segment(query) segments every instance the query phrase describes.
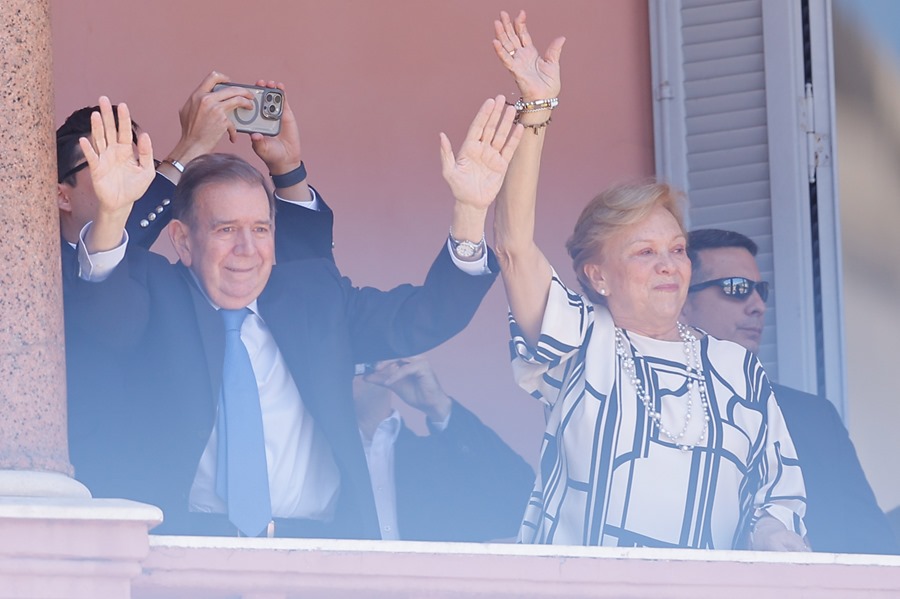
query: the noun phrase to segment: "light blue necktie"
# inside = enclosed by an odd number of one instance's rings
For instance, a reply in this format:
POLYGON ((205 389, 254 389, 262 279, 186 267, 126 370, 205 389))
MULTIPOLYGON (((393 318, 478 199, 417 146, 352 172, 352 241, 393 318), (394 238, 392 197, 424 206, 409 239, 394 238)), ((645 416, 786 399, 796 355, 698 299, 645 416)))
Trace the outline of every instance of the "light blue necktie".
POLYGON ((219 401, 217 435, 218 435, 216 492, 227 505, 229 520, 246 536, 258 536, 272 519, 262 418, 257 384, 248 352, 240 336, 241 326, 250 309, 245 308, 240 310, 220 310, 225 326, 225 347, 222 388, 219 401))

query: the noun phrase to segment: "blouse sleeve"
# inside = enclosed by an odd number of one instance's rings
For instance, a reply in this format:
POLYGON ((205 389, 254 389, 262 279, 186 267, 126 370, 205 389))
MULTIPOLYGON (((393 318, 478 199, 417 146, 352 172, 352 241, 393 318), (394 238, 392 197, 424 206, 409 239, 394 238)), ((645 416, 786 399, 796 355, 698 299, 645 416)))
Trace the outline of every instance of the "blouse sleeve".
POLYGON ((754 497, 754 512, 752 525, 762 516, 769 515, 780 521, 788 529, 805 538, 806 529, 803 519, 806 509, 806 492, 798 458, 782 414, 766 377, 762 376, 763 397, 766 397, 766 423, 764 441, 764 451, 759 467, 760 480, 761 484, 754 497))
POLYGON ((554 269, 537 345, 533 346, 527 343, 517 322, 510 311, 511 347, 513 374, 519 386, 551 408, 560 394, 568 368, 568 362, 582 347, 593 322, 594 306, 577 293, 567 288, 554 269))

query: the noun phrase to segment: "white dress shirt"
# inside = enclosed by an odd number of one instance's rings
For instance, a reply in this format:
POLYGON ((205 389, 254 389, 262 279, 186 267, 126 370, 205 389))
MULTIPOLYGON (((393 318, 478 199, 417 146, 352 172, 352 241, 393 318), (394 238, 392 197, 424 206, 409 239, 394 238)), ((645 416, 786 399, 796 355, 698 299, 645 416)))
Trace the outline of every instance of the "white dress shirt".
POLYGON ((397 519, 395 471, 394 469, 395 443, 402 427, 402 420, 397 410, 393 410, 389 417, 383 420, 378 426, 369 440, 360 432, 368 467, 382 539, 387 540, 395 540, 400 539, 397 519))
MULTIPOLYGON (((396 540, 401 539, 399 528, 396 502, 395 445, 403 424, 399 412, 395 409, 376 428, 370 440, 360 431, 372 487, 381 534, 383 540, 396 540)), ((452 412, 443 421, 436 423, 428 421, 429 430, 434 434, 444 431, 448 426, 452 412)))
MULTIPOLYGON (((258 386, 263 422, 268 475, 273 517, 301 518, 329 521, 333 515, 340 484, 340 474, 328 443, 305 408, 298 390, 271 333, 259 315, 255 301, 248 307, 252 312, 244 321, 241 330, 241 338, 247 348, 258 386)), ((217 437, 217 425, 215 425, 200 460, 189 498, 189 504, 192 511, 223 513, 227 508, 216 493, 217 437)))

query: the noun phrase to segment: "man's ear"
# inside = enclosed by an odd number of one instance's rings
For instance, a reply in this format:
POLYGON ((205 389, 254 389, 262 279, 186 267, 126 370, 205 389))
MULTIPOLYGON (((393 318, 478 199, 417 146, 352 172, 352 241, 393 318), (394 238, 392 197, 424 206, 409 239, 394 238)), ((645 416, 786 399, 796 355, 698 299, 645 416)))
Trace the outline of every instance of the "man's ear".
POLYGON ((601 266, 595 263, 588 263, 583 266, 583 271, 586 278, 589 282, 592 289, 602 296, 607 296, 609 292, 608 286, 604 276, 604 272, 601 266))
POLYGON ((71 200, 69 196, 72 187, 64 183, 58 183, 57 188, 57 205, 59 210, 71 213, 73 209, 71 200))
POLYGON ((174 218, 167 228, 172 244, 180 260, 185 266, 190 267, 192 262, 192 257, 189 227, 183 222, 174 218))

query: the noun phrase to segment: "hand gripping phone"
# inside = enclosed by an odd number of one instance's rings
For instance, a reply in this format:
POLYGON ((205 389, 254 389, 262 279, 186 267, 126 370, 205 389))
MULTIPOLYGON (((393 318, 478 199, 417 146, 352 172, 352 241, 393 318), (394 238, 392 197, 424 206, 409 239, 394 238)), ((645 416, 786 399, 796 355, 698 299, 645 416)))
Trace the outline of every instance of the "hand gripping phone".
POLYGON ((213 91, 217 91, 229 87, 238 87, 250 90, 253 95, 253 107, 249 109, 241 108, 236 109, 229 115, 229 119, 234 123, 237 131, 247 133, 259 133, 269 136, 274 136, 280 133, 284 101, 284 94, 280 89, 233 83, 228 83, 221 83, 214 86, 213 91))

